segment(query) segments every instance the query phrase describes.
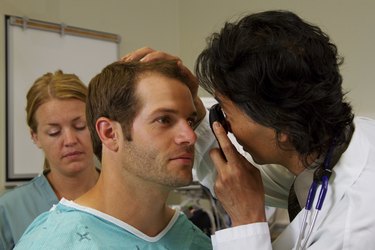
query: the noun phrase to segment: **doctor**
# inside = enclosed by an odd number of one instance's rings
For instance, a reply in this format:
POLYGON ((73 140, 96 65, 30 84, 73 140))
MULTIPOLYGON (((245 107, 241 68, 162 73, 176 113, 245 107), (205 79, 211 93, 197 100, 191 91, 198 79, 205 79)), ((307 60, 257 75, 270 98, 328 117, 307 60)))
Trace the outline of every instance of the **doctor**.
MULTIPOLYGON (((309 24, 293 13, 285 11, 267 11, 246 16, 234 23, 226 23, 220 32, 212 35, 205 50, 197 57, 196 74, 200 85, 217 99, 226 117, 226 123, 238 142, 260 167, 256 167, 237 151, 228 138, 220 123, 214 123, 214 131, 225 156, 217 149, 208 150, 214 142, 206 117, 195 130, 198 136, 196 151, 202 156, 196 158, 207 161, 205 153, 209 153, 217 173, 213 189, 232 219, 233 227, 216 232, 212 239, 214 249, 375 249, 375 214, 371 210, 375 204, 375 193, 372 188, 375 177, 375 120, 359 117, 354 118, 350 104, 345 100, 339 68, 342 62, 336 47, 319 27, 309 24), (272 244, 264 212, 265 200, 270 205, 285 204, 285 169, 296 176, 292 189, 298 206, 303 208, 279 237, 272 244)), ((143 48, 127 55, 122 60, 135 60, 150 61, 162 58, 177 59, 160 51, 143 48)), ((207 164, 200 164, 197 170, 207 174, 198 176, 202 182, 208 184, 213 172, 206 168, 207 164)))

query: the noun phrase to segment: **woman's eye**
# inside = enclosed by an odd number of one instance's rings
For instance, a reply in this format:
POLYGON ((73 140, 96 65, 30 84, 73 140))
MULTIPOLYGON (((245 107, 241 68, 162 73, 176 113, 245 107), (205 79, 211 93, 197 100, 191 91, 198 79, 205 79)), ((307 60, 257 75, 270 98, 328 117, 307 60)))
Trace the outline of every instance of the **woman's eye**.
POLYGON ((86 123, 82 123, 84 122, 75 124, 75 126, 74 127, 78 130, 84 130, 86 127, 86 123))
POLYGON ((56 136, 61 132, 58 130, 52 130, 54 131, 50 131, 49 130, 48 135, 52 137, 56 136))
POLYGON ((84 130, 86 127, 86 125, 82 125, 84 126, 76 126, 76 129, 79 130, 84 130))

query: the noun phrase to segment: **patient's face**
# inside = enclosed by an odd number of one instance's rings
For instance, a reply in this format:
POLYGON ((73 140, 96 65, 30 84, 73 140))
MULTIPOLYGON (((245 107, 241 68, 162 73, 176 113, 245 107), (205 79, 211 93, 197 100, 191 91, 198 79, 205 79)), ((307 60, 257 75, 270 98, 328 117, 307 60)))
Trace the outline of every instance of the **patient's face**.
POLYGON ((142 105, 141 109, 133 122, 132 131, 132 141, 128 141, 124 140, 124 165, 127 171, 143 181, 161 184, 172 187, 187 185, 191 183, 192 179, 192 168, 194 160, 194 144, 196 141, 196 136, 192 128, 192 125, 196 118, 196 110, 189 89, 182 83, 177 80, 166 77, 156 73, 144 75, 137 85, 137 94, 142 105))
POLYGON ((32 132, 32 137, 36 145, 43 150, 46 157, 50 165, 52 171, 57 171, 65 175, 73 175, 94 166, 90 134, 86 125, 85 110, 85 103, 76 99, 69 99, 63 100, 55 99, 51 99, 39 107, 35 113, 35 117, 38 125, 36 133, 32 132))

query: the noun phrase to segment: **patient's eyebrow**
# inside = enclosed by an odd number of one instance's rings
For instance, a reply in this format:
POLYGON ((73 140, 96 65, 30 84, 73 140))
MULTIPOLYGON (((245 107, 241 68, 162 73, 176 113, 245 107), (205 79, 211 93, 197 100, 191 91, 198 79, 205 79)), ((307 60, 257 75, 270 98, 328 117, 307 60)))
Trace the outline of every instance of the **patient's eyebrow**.
MULTIPOLYGON (((151 116, 152 115, 159 113, 167 113, 176 114, 181 113, 180 111, 172 108, 159 108, 151 112, 151 116)), ((194 110, 189 116, 190 117, 194 118, 198 116, 197 111, 194 110)))

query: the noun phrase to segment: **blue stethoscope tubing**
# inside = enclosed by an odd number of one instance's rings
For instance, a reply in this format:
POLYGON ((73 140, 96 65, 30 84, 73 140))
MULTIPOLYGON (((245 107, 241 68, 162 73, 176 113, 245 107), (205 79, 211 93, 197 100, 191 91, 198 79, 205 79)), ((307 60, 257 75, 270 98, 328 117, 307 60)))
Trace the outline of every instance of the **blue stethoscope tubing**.
POLYGON ((332 170, 330 165, 334 147, 336 145, 332 144, 328 151, 323 163, 323 168, 319 168, 314 172, 314 176, 313 181, 310 187, 307 198, 302 221, 299 235, 296 246, 296 249, 306 249, 306 245, 308 240, 309 239, 317 219, 317 217, 323 205, 326 195, 328 188, 329 177, 331 176, 332 170), (320 183, 321 181, 321 188, 316 206, 315 205, 315 210, 310 221, 311 222, 307 232, 306 237, 304 237, 306 232, 307 226, 308 225, 307 221, 312 208, 317 189, 320 183), (321 173, 321 169, 323 172, 321 173))

